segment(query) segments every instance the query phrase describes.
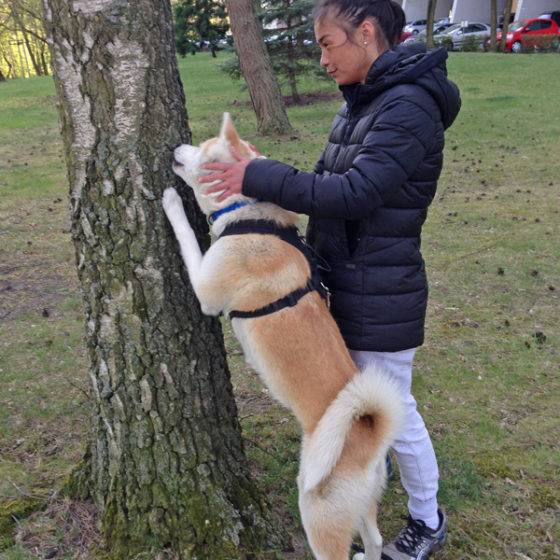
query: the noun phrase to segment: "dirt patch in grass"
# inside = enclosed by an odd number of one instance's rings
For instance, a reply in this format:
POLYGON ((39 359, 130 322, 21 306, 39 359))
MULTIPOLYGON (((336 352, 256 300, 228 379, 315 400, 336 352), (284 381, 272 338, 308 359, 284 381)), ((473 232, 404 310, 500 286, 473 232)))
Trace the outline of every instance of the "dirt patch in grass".
MULTIPOLYGON (((291 95, 284 95, 284 102, 286 107, 303 106, 307 106, 316 103, 320 103, 333 101, 335 99, 342 99, 342 94, 337 90, 335 91, 321 91, 309 93, 303 93, 295 97, 291 95)), ((250 101, 233 101, 232 105, 234 106, 243 104, 248 106, 252 105, 250 101)))
POLYGON ((342 99, 342 94, 338 91, 322 91, 318 92, 301 94, 296 98, 290 95, 288 96, 284 96, 284 102, 287 107, 300 106, 307 106, 316 103, 329 102, 335 99, 342 99))
POLYGON ((68 210, 61 197, 56 199, 32 200, 22 207, 21 203, 9 202, 3 207, 0 216, 2 223, 0 234, 2 249, 0 253, 0 324, 17 319, 22 316, 50 317, 55 313, 58 305, 67 298, 75 296, 79 293, 79 285, 74 265, 73 250, 68 229, 68 210))
POLYGON ((16 263, 0 260, 0 323, 13 320, 22 315, 49 317, 57 315, 56 307, 70 295, 78 294, 78 279, 70 277, 69 270, 61 270, 60 266, 47 257, 43 258, 25 258, 16 263))

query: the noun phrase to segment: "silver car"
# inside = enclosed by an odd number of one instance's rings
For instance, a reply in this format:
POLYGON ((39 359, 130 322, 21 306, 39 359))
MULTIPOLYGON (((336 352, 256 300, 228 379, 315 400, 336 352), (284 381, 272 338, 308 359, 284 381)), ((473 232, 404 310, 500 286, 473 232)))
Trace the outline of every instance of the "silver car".
POLYGON ((427 19, 419 19, 407 23, 402 30, 406 33, 409 33, 415 35, 426 28, 427 19))
POLYGON ((450 26, 441 34, 437 36, 441 41, 443 45, 449 44, 449 40, 451 40, 453 50, 458 50, 467 41, 471 41, 470 37, 474 37, 476 41, 481 47, 490 36, 491 31, 491 27, 485 23, 475 22, 464 22, 450 26))
MULTIPOLYGON (((402 42, 406 44, 418 41, 421 42, 426 42, 427 38, 426 28, 418 33, 409 37, 402 42)), ((445 23, 443 24, 438 24, 434 25, 434 29, 433 33, 434 39, 435 39, 447 30, 452 24, 445 23)))

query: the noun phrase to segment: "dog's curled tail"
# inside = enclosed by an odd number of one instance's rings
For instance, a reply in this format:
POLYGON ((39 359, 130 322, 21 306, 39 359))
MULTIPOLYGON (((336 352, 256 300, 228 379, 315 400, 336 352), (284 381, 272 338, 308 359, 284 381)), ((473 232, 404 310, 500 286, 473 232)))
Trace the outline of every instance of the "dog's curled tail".
POLYGON ((374 453, 375 457, 384 456, 397 435, 401 425, 404 409, 395 381, 375 368, 369 367, 355 375, 341 391, 327 409, 313 432, 304 443, 301 460, 301 472, 304 492, 311 490, 327 478, 337 463, 344 447, 347 436, 354 425, 361 418, 369 416, 372 420, 371 437, 379 442, 374 453))

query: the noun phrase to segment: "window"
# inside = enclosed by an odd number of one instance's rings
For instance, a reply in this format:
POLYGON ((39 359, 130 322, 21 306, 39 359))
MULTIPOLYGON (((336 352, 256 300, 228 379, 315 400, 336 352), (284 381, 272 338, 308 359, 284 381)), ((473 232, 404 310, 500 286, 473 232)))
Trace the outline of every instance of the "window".
POLYGON ((483 25, 479 24, 469 24, 468 26, 464 28, 464 32, 467 33, 486 31, 486 29, 483 25))

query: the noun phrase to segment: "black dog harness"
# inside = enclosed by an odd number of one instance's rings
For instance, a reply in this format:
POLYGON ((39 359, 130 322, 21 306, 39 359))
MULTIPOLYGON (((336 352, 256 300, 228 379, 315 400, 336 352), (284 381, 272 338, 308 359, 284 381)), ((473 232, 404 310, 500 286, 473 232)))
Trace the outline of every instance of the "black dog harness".
POLYGON ((272 221, 260 220, 244 220, 227 225, 220 237, 231 235, 253 234, 274 235, 293 246, 304 254, 309 263, 311 276, 304 287, 300 288, 262 308, 250 311, 233 311, 229 313, 230 318, 254 318, 273 313, 287 307, 295 306, 301 298, 309 292, 316 291, 328 302, 329 296, 328 290, 321 281, 318 271, 317 256, 312 247, 307 244, 304 238, 295 226, 287 227, 280 227, 272 221))

